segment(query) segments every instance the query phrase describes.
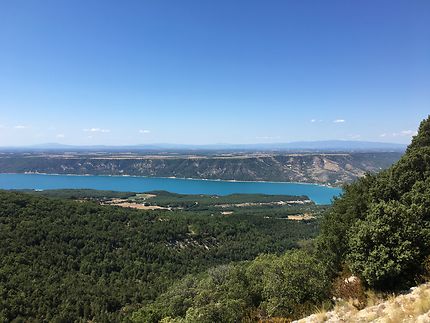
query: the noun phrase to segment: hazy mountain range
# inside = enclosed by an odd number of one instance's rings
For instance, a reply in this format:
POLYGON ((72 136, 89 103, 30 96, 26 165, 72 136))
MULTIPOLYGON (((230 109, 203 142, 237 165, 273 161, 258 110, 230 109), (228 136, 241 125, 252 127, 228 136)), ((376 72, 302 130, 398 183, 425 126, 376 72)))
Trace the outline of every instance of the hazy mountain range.
POLYGON ((185 150, 193 151, 206 150, 221 150, 264 151, 404 151, 407 145, 394 143, 359 141, 328 140, 326 141, 304 141, 284 143, 270 143, 248 144, 211 144, 203 145, 181 144, 172 144, 166 143, 116 146, 104 145, 93 145, 89 146, 71 145, 67 145, 56 143, 49 143, 29 146, 9 147, 0 147, 0 150, 58 150, 62 151, 69 150, 77 150, 92 151, 96 150, 109 151, 152 151, 169 150, 173 151, 178 150, 184 151, 185 150))

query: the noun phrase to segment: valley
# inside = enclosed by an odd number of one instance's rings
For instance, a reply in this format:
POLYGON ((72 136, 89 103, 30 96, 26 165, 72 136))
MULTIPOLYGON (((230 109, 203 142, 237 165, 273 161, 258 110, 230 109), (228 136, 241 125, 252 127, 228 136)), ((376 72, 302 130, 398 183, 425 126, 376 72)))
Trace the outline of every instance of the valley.
POLYGON ((318 206, 310 202, 303 204, 282 204, 265 205, 270 202, 307 200, 306 197, 259 195, 232 195, 228 196, 182 195, 165 192, 152 192, 148 194, 89 190, 57 190, 37 191, 27 190, 23 192, 0 191, 0 237, 3 242, 0 246, 0 322, 47 321, 69 322, 77 320, 100 322, 129 322, 134 311, 152 302, 177 280, 190 275, 198 278, 201 272, 212 267, 250 260, 263 253, 281 254, 287 250, 297 248, 316 236, 322 215, 329 206, 318 206), (155 208, 143 210, 115 205, 119 201, 137 204, 147 203, 155 208), (312 214, 312 218, 304 217, 301 221, 289 220, 289 215, 312 214), (262 205, 234 206, 248 201, 261 201, 262 205), (231 205, 221 209, 219 203, 231 205), (232 212, 227 215, 221 212, 232 212))

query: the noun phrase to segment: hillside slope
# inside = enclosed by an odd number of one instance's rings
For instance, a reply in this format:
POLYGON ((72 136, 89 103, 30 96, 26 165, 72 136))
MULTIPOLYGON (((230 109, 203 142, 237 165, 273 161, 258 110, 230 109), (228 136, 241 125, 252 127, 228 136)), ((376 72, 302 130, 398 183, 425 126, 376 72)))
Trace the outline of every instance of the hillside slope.
MULTIPOLYGON (((178 279, 188 274, 197 275, 203 270, 214 266, 251 259, 264 252, 281 253, 296 246, 300 240, 314 237, 317 233, 319 220, 292 221, 286 220, 290 214, 316 211, 322 208, 311 204, 304 206, 268 206, 228 209, 235 211, 227 215, 222 214, 222 209, 215 206, 218 200, 210 196, 198 196, 201 202, 206 201, 206 207, 195 210, 190 203, 194 196, 164 194, 158 201, 167 204, 185 202, 181 207, 170 211, 156 210, 152 211, 140 210, 116 206, 99 205, 98 200, 125 198, 136 194, 103 191, 77 190, 24 193, 0 191, 0 322, 127 322, 127 316, 137 308, 153 300, 178 279), (46 198, 40 194, 48 195, 53 198, 46 198)), ((246 196, 235 195, 222 198, 232 203, 243 202, 246 196)), ((277 196, 259 196, 260 200, 277 199, 277 196)))
MULTIPOLYGON (((173 285, 153 302, 145 305, 132 314, 133 322, 169 323, 254 322, 287 322, 307 316, 318 308, 331 308, 333 298, 357 301, 357 309, 372 303, 367 293, 386 295, 398 293, 413 285, 427 281, 430 276, 430 117, 421 123, 418 134, 414 138, 405 155, 394 165, 376 175, 368 175, 345 187, 344 194, 336 200, 322 220, 322 231, 315 241, 303 244, 298 250, 289 251, 280 256, 261 255, 254 260, 212 268, 197 276, 186 277, 173 285), (356 288, 345 288, 341 283, 345 274, 351 274, 358 278, 356 288)), ((334 322, 343 321, 339 312, 331 316, 334 322)), ((416 318, 429 310, 421 303, 425 309, 416 312, 416 318)), ((399 319, 390 322, 399 322, 410 319, 397 314, 399 319)), ((382 305, 378 314, 384 316, 382 305)), ((352 316, 345 321, 355 322, 352 316)))
POLYGON ((426 259, 430 254, 430 117, 421 123, 418 133, 413 139, 405 154, 400 160, 391 167, 375 176, 367 176, 346 187, 343 196, 335 202, 323 221, 320 248, 334 266, 333 271, 339 270, 342 264, 347 264, 354 274, 363 279, 368 286, 382 290, 405 288, 414 283, 420 273, 427 269, 426 259))
POLYGON ((351 182, 367 173, 376 173, 388 167, 400 158, 401 153, 397 152, 385 153, 348 153, 326 154, 260 154, 225 156, 190 156, 178 157, 170 156, 104 155, 60 154, 52 155, 40 154, 0 154, 0 173, 17 173, 32 172, 62 174, 124 175, 159 177, 171 177, 255 181, 270 181, 303 182, 334 185, 338 186, 351 182))

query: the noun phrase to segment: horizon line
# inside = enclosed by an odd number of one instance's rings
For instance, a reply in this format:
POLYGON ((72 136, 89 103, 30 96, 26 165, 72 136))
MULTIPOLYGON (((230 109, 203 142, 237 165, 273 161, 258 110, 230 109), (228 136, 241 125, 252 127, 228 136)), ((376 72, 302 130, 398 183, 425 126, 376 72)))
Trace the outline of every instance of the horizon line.
POLYGON ((71 144, 56 142, 47 142, 36 144, 12 145, 7 146, 1 145, 0 148, 36 148, 39 146, 50 146, 48 145, 57 146, 84 147, 93 147, 97 146, 110 147, 137 147, 165 145, 178 146, 192 146, 196 147, 213 146, 264 146, 277 145, 300 144, 307 144, 311 143, 315 144, 322 143, 351 143, 374 144, 386 145, 405 146, 409 145, 406 143, 388 142, 380 141, 358 140, 337 139, 329 140, 311 140, 289 141, 271 142, 241 143, 206 143, 202 144, 184 143, 159 142, 153 143, 127 144, 101 144, 71 144))

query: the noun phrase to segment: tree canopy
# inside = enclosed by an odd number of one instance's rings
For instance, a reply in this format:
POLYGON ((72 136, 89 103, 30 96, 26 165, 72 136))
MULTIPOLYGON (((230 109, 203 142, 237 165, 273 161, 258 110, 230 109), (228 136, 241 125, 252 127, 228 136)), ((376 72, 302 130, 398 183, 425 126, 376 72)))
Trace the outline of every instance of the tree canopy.
POLYGON ((404 156, 390 168, 377 175, 370 175, 346 187, 344 195, 336 201, 322 223, 322 233, 319 239, 320 248, 327 256, 333 272, 337 270, 341 263, 347 263, 354 273, 362 277, 369 286, 383 290, 400 288, 415 283, 426 269, 425 263, 430 254, 430 117, 421 123, 418 133, 413 139, 404 156))

